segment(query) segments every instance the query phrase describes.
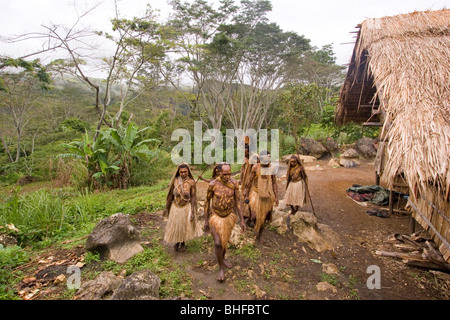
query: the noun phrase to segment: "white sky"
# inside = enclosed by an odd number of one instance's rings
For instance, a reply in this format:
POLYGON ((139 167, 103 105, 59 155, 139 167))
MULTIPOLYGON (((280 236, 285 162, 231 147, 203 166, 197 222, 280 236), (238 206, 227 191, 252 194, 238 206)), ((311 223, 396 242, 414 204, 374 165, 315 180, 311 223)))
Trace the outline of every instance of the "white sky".
MULTIPOLYGON (((450 7, 450 0, 366 0, 362 1, 352 0, 271 0, 274 9, 268 15, 271 22, 275 22, 285 31, 293 31, 311 40, 311 44, 318 47, 328 44, 333 44, 338 64, 348 64, 354 45, 343 43, 354 42, 353 35, 349 33, 355 30, 356 25, 368 18, 373 18, 427 10, 437 10, 450 7)), ((97 30, 111 31, 109 19, 114 16, 114 0, 0 0, 0 36, 7 36, 36 31, 43 31, 41 25, 57 24, 72 25, 76 19, 75 7, 81 12, 97 3, 101 3, 90 15, 84 18, 83 22, 97 30)), ((170 10, 166 0, 120 0, 119 5, 119 11, 127 18, 141 15, 145 10, 148 2, 154 8, 161 9, 160 17, 164 18, 170 10)), ((40 48, 26 43, 22 43, 13 45, 0 42, 0 54, 16 57, 35 51, 40 48)))

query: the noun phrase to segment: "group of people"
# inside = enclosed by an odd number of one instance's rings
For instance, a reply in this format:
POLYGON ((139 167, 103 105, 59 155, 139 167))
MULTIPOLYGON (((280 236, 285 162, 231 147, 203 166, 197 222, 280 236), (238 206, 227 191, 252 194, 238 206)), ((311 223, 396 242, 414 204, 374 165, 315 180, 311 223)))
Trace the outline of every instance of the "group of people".
MULTIPOLYGON (((204 206, 204 224, 203 229, 198 220, 197 213, 196 183, 188 164, 183 163, 178 166, 169 186, 164 215, 168 215, 164 239, 168 243, 174 243, 175 251, 186 251, 186 241, 202 236, 204 231, 210 232, 214 240, 215 253, 219 266, 218 281, 225 281, 225 268, 232 268, 231 264, 225 257, 230 236, 238 218, 242 232, 246 231, 247 226, 253 226, 257 241, 260 240, 265 222, 271 219, 273 208, 279 205, 277 180, 275 171, 272 166, 269 152, 264 151, 250 159, 247 146, 245 154, 246 154, 239 181, 231 177, 231 165, 227 163, 219 163, 214 167, 212 179, 199 178, 209 183, 204 206)), ((301 160, 298 155, 293 155, 290 159, 287 170, 287 185, 284 200, 291 210, 291 214, 295 214, 306 202, 306 181, 307 177, 301 160)))

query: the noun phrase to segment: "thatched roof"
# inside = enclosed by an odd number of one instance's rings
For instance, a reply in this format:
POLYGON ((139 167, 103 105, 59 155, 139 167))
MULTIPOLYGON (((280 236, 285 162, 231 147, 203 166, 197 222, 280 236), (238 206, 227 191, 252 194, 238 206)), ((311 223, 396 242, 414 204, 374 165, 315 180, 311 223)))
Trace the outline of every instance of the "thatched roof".
POLYGON ((417 195, 426 194, 431 188, 441 195, 445 208, 439 208, 448 215, 448 205, 450 185, 450 8, 437 11, 417 12, 376 19, 367 19, 360 25, 353 54, 346 79, 340 93, 340 99, 336 114, 336 119, 338 123, 367 121, 371 116, 371 108, 361 108, 361 104, 379 104, 382 111, 380 118, 384 124, 381 137, 387 141, 385 152, 386 156, 382 177, 390 186, 399 173, 405 174, 410 189, 417 195))

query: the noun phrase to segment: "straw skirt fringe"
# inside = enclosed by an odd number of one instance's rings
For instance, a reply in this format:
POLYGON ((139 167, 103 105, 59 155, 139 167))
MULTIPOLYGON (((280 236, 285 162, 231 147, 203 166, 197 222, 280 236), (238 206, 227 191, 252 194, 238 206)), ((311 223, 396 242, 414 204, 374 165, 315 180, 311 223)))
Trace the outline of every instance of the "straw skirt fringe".
POLYGON ((218 235, 221 240, 222 248, 226 249, 233 229, 237 220, 237 216, 232 213, 225 217, 221 217, 216 214, 212 214, 209 221, 210 228, 214 228, 218 235))
POLYGON ((286 191, 284 199, 286 205, 300 206, 303 207, 306 203, 306 188, 304 180, 301 180, 297 182, 290 182, 286 191))
MULTIPOLYGON (((255 231, 258 232, 265 222, 268 214, 273 210, 274 201, 275 199, 271 197, 269 198, 261 199, 256 191, 252 190, 249 196, 249 205, 252 211, 256 215, 256 220, 254 228, 255 231)), ((271 220, 271 215, 270 218, 271 220)))
POLYGON ((194 217, 194 221, 190 222, 190 216, 191 206, 192 205, 188 204, 182 207, 177 207, 174 203, 171 207, 168 220, 166 226, 164 238, 164 241, 168 243, 173 243, 184 242, 193 239, 202 235, 203 231, 200 224, 197 220, 197 217, 194 217))

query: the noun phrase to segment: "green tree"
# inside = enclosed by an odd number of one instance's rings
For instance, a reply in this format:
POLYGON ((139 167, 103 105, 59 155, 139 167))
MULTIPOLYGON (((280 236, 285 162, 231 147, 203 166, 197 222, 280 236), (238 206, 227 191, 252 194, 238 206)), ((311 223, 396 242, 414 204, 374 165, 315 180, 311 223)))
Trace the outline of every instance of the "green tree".
POLYGON ((336 58, 331 45, 324 45, 321 49, 313 48, 304 54, 300 62, 301 67, 296 74, 292 75, 292 80, 296 82, 303 81, 309 83, 315 83, 327 89, 327 96, 326 101, 330 100, 338 91, 342 84, 345 77, 345 67, 336 64, 336 58))
MULTIPOLYGON (((11 68, 17 69, 21 73, 33 78, 37 80, 37 82, 41 89, 45 90, 49 90, 52 81, 49 74, 46 69, 41 63, 39 59, 28 61, 23 58, 13 58, 4 56, 0 56, 0 72, 8 74, 8 72, 4 72, 4 69, 11 68)), ((9 92, 8 88, 2 76, 0 76, 0 92, 9 92)))
POLYGON ((290 129, 290 133, 294 136, 297 149, 300 147, 300 138, 303 134, 305 136, 307 135, 312 124, 319 122, 321 113, 321 105, 327 90, 314 83, 312 84, 305 84, 291 83, 284 87, 279 96, 279 102, 283 111, 281 116, 285 119, 290 129))
POLYGON ((68 153, 60 154, 56 157, 61 158, 73 158, 82 160, 88 171, 88 180, 89 186, 95 188, 102 184, 107 182, 108 176, 118 171, 119 167, 113 163, 112 159, 108 157, 108 149, 106 149, 102 138, 93 141, 86 130, 82 140, 75 140, 69 143, 64 143, 63 146, 67 149, 68 153))
POLYGON ((227 115, 235 129, 259 129, 270 122, 270 111, 277 98, 279 89, 289 80, 289 74, 299 67, 295 62, 309 47, 309 40, 293 32, 284 32, 277 24, 262 22, 251 23, 241 31, 244 33, 239 36, 241 51, 241 58, 237 74, 231 87, 233 91, 231 106, 227 111, 227 115))
POLYGON ((119 14, 116 0, 116 14, 112 21, 112 33, 106 33, 99 31, 94 31, 80 27, 82 18, 92 11, 96 6, 80 15, 77 21, 70 27, 52 25, 43 26, 44 30, 22 36, 22 41, 30 37, 40 38, 45 42, 45 46, 55 48, 55 50, 62 50, 68 55, 67 59, 58 60, 51 64, 52 71, 62 74, 72 74, 93 90, 95 97, 95 108, 100 117, 97 124, 97 130, 94 137, 96 141, 102 125, 117 128, 121 125, 121 116, 126 105, 138 95, 140 84, 144 82, 153 81, 147 76, 150 69, 158 70, 156 66, 165 54, 169 43, 165 39, 165 29, 157 22, 153 10, 149 7, 144 16, 131 19, 122 19, 119 14), (101 67, 106 73, 106 78, 100 86, 86 71, 87 58, 86 51, 92 57, 93 48, 91 39, 99 37, 111 41, 114 45, 114 53, 110 56, 95 61, 96 67, 101 67), (113 85, 121 84, 119 108, 114 114, 110 114, 113 85))
POLYGON ((4 150, 11 162, 18 162, 23 149, 22 142, 26 127, 33 116, 35 109, 40 103, 43 91, 50 90, 51 81, 50 77, 45 68, 38 60, 31 61, 26 61, 23 59, 14 59, 6 57, 0 57, 0 110, 2 125, 0 131, 0 137, 4 150), (16 153, 15 158, 11 152, 11 146, 14 139, 16 146, 16 153), (8 143, 5 136, 9 136, 9 141, 8 143), (15 68, 15 72, 11 70, 15 68))
POLYGON ((128 187, 131 176, 132 164, 133 158, 143 159, 150 161, 158 155, 147 147, 149 143, 159 143, 160 141, 154 138, 142 140, 141 137, 143 132, 149 129, 148 127, 139 130, 137 126, 130 122, 125 128, 117 129, 110 128, 104 131, 102 135, 102 139, 106 146, 111 146, 110 151, 113 155, 114 163, 118 165, 118 170, 115 174, 114 180, 114 185, 119 188, 124 189, 128 187))
POLYGON ((219 27, 231 19, 236 11, 236 7, 231 0, 219 0, 219 7, 215 8, 205 0, 196 0, 191 3, 178 0, 173 0, 169 1, 175 13, 168 24, 175 33, 174 41, 176 57, 166 63, 162 71, 166 79, 184 96, 187 103, 207 128, 220 129, 229 95, 224 86, 224 80, 230 76, 223 72, 218 72, 218 66, 222 63, 217 59, 212 59, 208 46, 218 32, 219 27), (178 80, 180 76, 188 77, 194 86, 192 93, 186 93, 183 89, 178 80), (191 94, 195 95, 193 100, 191 94))
POLYGON ((150 162, 157 154, 148 148, 149 143, 159 143, 158 139, 142 139, 143 133, 149 128, 139 129, 134 123, 130 123, 125 127, 117 129, 112 128, 102 129, 99 133, 98 137, 95 141, 89 137, 87 131, 82 140, 78 140, 63 145, 68 149, 68 153, 57 155, 61 158, 71 158, 82 159, 88 171, 88 181, 90 186, 97 187, 101 185, 106 185, 111 187, 124 189, 128 187, 130 178, 132 173, 132 162, 133 158, 144 159, 150 162))

